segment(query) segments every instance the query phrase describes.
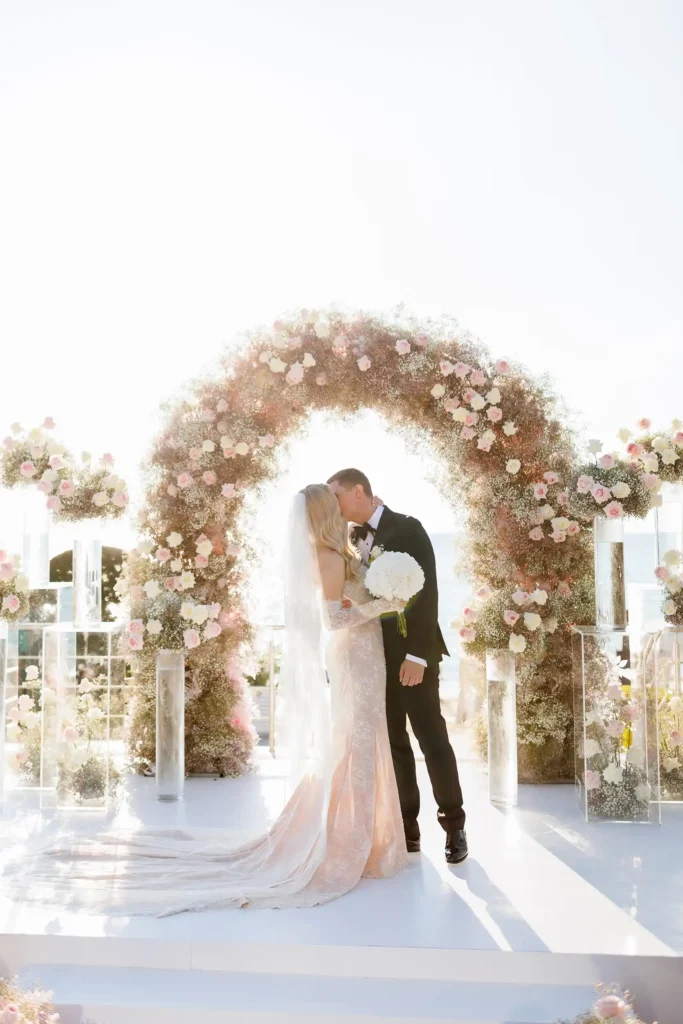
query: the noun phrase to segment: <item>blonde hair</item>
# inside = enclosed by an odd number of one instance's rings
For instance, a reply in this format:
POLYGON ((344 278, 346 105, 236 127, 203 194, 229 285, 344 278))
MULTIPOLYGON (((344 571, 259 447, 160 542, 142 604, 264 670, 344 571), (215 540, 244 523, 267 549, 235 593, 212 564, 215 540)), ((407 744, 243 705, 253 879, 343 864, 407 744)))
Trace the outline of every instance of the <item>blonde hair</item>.
POLYGON ((341 555, 345 564, 345 579, 356 579, 360 562, 359 554, 349 539, 347 523, 341 514, 336 496, 328 484, 310 484, 301 491, 305 498, 312 539, 317 546, 331 549, 341 555))

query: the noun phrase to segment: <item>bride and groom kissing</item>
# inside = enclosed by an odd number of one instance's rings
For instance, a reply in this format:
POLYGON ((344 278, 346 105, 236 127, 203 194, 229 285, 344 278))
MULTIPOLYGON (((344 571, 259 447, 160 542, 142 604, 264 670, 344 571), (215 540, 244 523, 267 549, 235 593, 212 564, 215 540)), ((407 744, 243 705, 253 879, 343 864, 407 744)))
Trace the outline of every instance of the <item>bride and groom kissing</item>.
POLYGON ((433 547, 418 520, 392 511, 374 498, 367 476, 349 468, 332 476, 326 484, 310 484, 294 497, 285 546, 285 632, 278 690, 288 708, 290 800, 267 832, 239 846, 229 833, 212 829, 142 829, 132 832, 109 831, 89 838, 65 833, 32 852, 20 851, 2 875, 2 893, 18 900, 86 907, 94 912, 163 915, 218 907, 299 908, 321 905, 350 891, 363 879, 395 876, 420 849, 420 793, 407 721, 423 752, 446 841, 446 861, 456 865, 468 857, 464 810, 458 770, 439 702, 439 665, 447 652, 438 623, 438 591, 433 547), (364 583, 371 557, 381 549, 413 557, 424 573, 424 584, 411 602, 374 596, 364 583), (403 613, 407 629, 398 630, 396 613, 403 613))

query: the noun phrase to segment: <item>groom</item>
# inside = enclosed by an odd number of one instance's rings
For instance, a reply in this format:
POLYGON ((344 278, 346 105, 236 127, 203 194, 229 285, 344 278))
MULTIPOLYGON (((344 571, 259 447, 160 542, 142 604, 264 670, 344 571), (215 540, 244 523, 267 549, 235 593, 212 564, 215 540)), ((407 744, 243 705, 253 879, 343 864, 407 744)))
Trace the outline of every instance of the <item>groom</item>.
POLYGON ((421 565, 425 575, 425 586, 406 611, 407 637, 400 636, 395 618, 382 620, 387 676, 387 720, 393 760, 398 785, 408 852, 420 852, 420 834, 418 820, 420 798, 414 757, 406 724, 408 718, 424 756, 438 808, 438 820, 446 832, 446 860, 452 864, 461 863, 468 855, 462 794, 456 761, 441 711, 439 695, 439 667, 443 655, 449 656, 438 623, 438 594, 434 551, 427 534, 418 520, 396 513, 375 501, 368 478, 357 469, 345 469, 333 475, 327 482, 338 498, 342 514, 349 522, 357 524, 350 535, 367 566, 373 547, 409 553, 421 565))

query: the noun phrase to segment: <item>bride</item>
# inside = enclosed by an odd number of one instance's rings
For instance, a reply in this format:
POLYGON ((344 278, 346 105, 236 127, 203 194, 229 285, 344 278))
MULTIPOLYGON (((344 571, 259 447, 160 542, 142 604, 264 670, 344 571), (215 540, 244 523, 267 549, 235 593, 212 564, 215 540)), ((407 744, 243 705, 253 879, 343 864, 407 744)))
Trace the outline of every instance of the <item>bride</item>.
POLYGON ((404 866, 408 856, 388 736, 385 709, 386 676, 380 615, 402 611, 404 603, 373 599, 364 586, 360 558, 348 539, 348 529, 330 486, 313 483, 296 495, 290 518, 285 571, 285 639, 279 687, 289 707, 286 739, 289 750, 291 797, 268 833, 236 848, 220 830, 149 830, 107 833, 88 838, 61 835, 33 855, 22 852, 3 869, 2 894, 14 899, 83 907, 99 912, 161 915, 228 906, 250 906, 263 908, 310 907, 335 899, 352 889, 362 877, 390 877, 404 866))

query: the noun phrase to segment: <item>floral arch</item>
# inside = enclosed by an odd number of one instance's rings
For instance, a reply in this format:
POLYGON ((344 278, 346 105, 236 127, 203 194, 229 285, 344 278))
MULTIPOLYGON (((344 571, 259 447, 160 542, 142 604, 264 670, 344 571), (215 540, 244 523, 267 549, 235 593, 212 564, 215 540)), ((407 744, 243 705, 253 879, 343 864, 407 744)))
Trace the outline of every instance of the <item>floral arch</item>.
POLYGON ((158 648, 187 649, 186 766, 191 772, 241 773, 247 766, 253 741, 240 662, 253 632, 244 614, 243 589, 253 560, 241 515, 245 495, 278 473, 274 451, 315 409, 351 414, 370 407, 411 444, 418 436, 441 464, 445 498, 465 508, 469 540, 463 561, 477 600, 464 613, 461 636, 471 655, 481 658, 488 647, 510 647, 520 654, 519 744, 522 776, 535 779, 567 776, 570 755, 571 673, 568 629, 574 621, 589 622, 592 611, 591 534, 566 515, 567 486, 579 463, 573 434, 549 386, 503 360, 493 361, 485 349, 451 320, 428 321, 305 311, 252 333, 226 355, 217 376, 195 382, 167 410, 167 424, 155 442, 147 464, 146 500, 139 523, 143 540, 129 556, 120 587, 130 595, 132 621, 125 642, 135 653, 140 694, 131 735, 132 752, 140 764, 154 759, 155 658, 158 648))

